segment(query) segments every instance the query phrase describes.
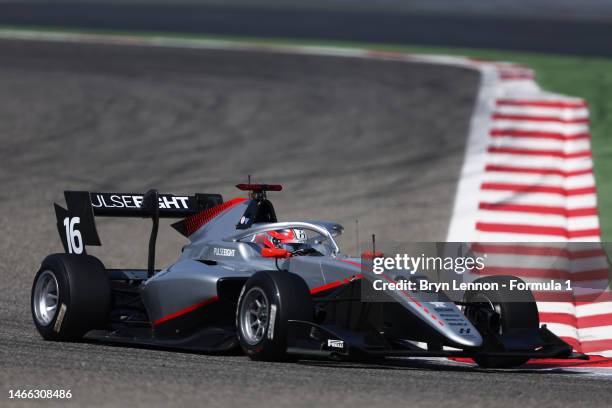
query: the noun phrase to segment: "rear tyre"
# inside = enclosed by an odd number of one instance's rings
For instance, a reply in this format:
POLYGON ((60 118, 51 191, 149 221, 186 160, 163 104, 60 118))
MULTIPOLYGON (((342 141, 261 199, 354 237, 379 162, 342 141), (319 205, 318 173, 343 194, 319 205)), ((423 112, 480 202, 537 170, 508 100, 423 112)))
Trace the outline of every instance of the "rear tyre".
MULTIPOLYGON (((495 282, 499 284, 499 290, 479 291, 467 291, 465 295, 466 302, 474 304, 466 306, 465 313, 469 320, 473 322, 479 331, 487 331, 502 335, 512 329, 526 328, 539 329, 539 316, 536 302, 530 291, 510 291, 510 280, 523 281, 517 277, 509 276, 492 276, 478 279, 477 282, 495 282), (476 305, 489 308, 499 314, 499 321, 489 322, 489 327, 482 327, 482 322, 478 322, 476 318, 477 309, 476 305)), ((479 366, 487 368, 505 368, 516 367, 524 364, 530 359, 522 357, 491 357, 481 356, 474 359, 479 366)))
POLYGON ((238 338, 242 349, 252 360, 279 361, 286 361, 291 359, 286 353, 289 320, 299 320, 312 321, 314 312, 313 304, 309 289, 304 280, 297 275, 286 271, 263 271, 255 274, 245 283, 239 297, 236 316, 236 323, 238 338))
POLYGON ((44 259, 35 277, 31 293, 31 309, 34 322, 39 333, 45 340, 80 340, 86 332, 98 328, 103 328, 106 324, 110 310, 111 300, 111 289, 104 265, 97 258, 88 255, 52 254, 44 259))

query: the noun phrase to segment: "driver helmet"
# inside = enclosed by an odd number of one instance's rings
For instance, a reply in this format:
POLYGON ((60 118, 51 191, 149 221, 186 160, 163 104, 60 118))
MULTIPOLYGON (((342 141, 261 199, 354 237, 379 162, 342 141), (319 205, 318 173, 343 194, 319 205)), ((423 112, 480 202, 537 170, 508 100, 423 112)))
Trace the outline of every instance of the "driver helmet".
POLYGON ((307 247, 307 236, 304 230, 295 228, 291 229, 286 229, 274 230, 259 234, 255 237, 255 241, 262 244, 268 248, 276 248, 285 249, 291 252, 307 247))

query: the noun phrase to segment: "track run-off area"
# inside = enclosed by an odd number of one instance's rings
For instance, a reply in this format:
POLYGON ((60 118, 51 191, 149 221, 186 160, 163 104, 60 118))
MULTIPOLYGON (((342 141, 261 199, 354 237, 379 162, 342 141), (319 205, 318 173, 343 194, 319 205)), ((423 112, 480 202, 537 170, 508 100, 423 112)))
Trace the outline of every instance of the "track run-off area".
MULTIPOLYGON (((143 191, 152 187, 168 193, 216 192, 228 199, 239 194, 231 187, 253 173, 256 180, 282 183, 286 189, 272 197, 280 219, 333 219, 345 224, 347 252, 356 251, 354 224, 357 218, 364 247, 370 232, 393 241, 437 241, 451 237, 461 203, 455 196, 464 188, 474 189, 474 182, 465 182, 466 161, 477 142, 484 151, 483 161, 497 154, 486 139, 499 137, 485 131, 485 142, 473 139, 477 128, 505 118, 490 115, 525 115, 502 107, 492 114, 485 82, 516 83, 529 79, 529 69, 509 64, 495 65, 456 58, 409 56, 341 49, 264 47, 216 42, 86 36, 78 38, 30 33, 0 40, 2 62, 0 81, 0 137, 3 143, 2 238, 0 341, 3 393, 16 388, 71 388, 75 404, 126 405, 201 404, 311 406, 318 403, 340 406, 399 405, 436 406, 466 404, 478 406, 529 406, 577 404, 608 406, 610 377, 590 369, 528 366, 518 371, 477 369, 466 363, 431 360, 396 361, 386 366, 305 362, 294 364, 255 363, 242 356, 215 356, 88 344, 43 342, 35 331, 28 308, 31 279, 45 254, 61 251, 51 202, 62 200, 63 189, 143 191)), ((147 222, 108 220, 99 224, 103 246, 98 253, 109 267, 145 265, 147 222)), ((160 266, 174 261, 183 242, 173 231, 162 228, 158 250, 160 266)), ((536 95, 531 98, 497 97, 493 100, 558 100, 581 103, 569 97, 536 95)), ((476 226, 488 222, 479 203, 471 216, 475 233, 486 232, 476 226)))

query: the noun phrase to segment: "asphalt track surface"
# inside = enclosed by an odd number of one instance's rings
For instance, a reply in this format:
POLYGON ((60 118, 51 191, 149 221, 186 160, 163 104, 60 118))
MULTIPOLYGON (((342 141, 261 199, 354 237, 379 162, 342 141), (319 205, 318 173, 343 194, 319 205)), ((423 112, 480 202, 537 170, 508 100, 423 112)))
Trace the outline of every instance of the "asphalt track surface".
MULTIPOLYGON (((101 191, 142 191, 152 186, 168 192, 222 192, 227 198, 235 194, 231 186, 251 173, 260 181, 281 182, 287 188, 274 199, 280 218, 328 218, 347 223, 347 235, 354 237, 353 219, 360 218, 362 231, 393 239, 444 240, 478 81, 476 72, 440 66, 312 56, 10 41, 0 41, 0 156, 1 249, 0 278, 0 405, 7 406, 9 389, 72 389, 73 405, 140 406, 360 406, 609 406, 610 382, 579 374, 489 371, 414 360, 386 366, 309 362, 286 364, 250 362, 246 357, 193 354, 82 343, 54 343, 41 341, 31 321, 29 302, 30 283, 43 256, 60 250, 51 202, 62 200, 63 189, 85 189, 101 191)), ((103 259, 109 267, 144 266, 148 222, 103 220, 98 224, 103 242, 103 259)), ((162 226, 159 242, 159 265, 172 262, 183 240, 162 226)), ((43 404, 62 406, 67 402, 55 400, 43 404)))
POLYGON ((76 4, 69 2, 53 2, 49 4, 0 3, 0 24, 48 26, 99 29, 157 31, 206 34, 350 41, 516 50, 590 56, 612 56, 612 25, 609 20, 580 21, 568 10, 563 17, 546 18, 534 11, 536 17, 522 18, 502 14, 482 16, 452 12, 403 12, 378 10, 366 11, 290 7, 279 5, 265 7, 247 6, 187 4, 105 4, 76 4))

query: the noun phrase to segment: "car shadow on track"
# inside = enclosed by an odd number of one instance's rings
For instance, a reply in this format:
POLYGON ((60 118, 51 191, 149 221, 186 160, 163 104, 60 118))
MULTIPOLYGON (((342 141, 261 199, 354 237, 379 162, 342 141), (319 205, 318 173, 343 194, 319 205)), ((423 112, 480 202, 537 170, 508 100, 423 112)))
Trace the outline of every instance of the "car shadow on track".
POLYGON ((429 359, 417 358, 399 358, 378 362, 363 362, 359 363, 334 361, 312 360, 300 360, 297 364, 301 365, 322 367, 356 369, 393 370, 424 370, 454 372, 461 372, 504 373, 515 373, 513 372, 540 374, 585 374, 583 372, 569 368, 546 368, 548 369, 526 367, 526 366, 509 369, 497 369, 483 368, 473 365, 455 362, 444 358, 429 359))
MULTIPOLYGON (((540 368, 520 367, 512 369, 495 369, 483 368, 465 363, 456 362, 443 358, 395 358, 382 361, 357 362, 325 360, 300 360, 294 362, 274 363, 278 364, 292 364, 305 367, 325 367, 339 369, 400 370, 427 370, 434 371, 484 373, 513 373, 518 372, 523 373, 546 374, 586 374, 580 371, 569 368, 540 368)), ((258 362, 252 362, 239 350, 233 350, 211 353, 145 345, 140 345, 84 339, 81 343, 117 348, 138 349, 196 355, 219 357, 239 357, 244 356, 245 363, 255 364, 258 362)))

